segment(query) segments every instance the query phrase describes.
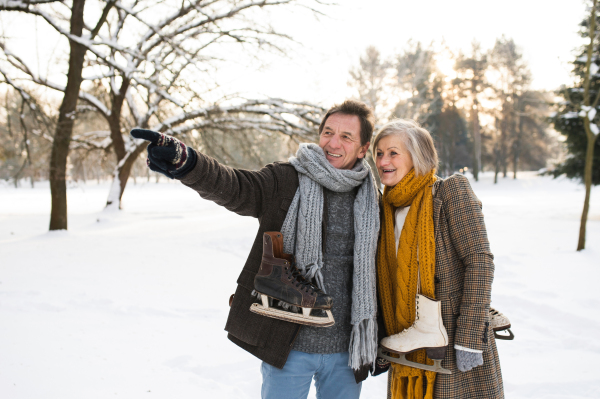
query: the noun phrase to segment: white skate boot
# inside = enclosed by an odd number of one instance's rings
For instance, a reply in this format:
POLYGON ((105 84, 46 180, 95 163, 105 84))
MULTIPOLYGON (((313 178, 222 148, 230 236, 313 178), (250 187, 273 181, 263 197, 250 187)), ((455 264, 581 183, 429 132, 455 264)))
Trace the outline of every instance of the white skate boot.
POLYGON ((414 324, 400 333, 384 338, 381 342, 381 347, 378 355, 388 361, 406 365, 412 367, 436 372, 446 374, 451 374, 451 371, 445 369, 440 365, 445 355, 448 342, 448 338, 447 333, 442 321, 441 310, 441 301, 432 299, 421 294, 417 294, 416 301, 416 316, 414 324), (417 363, 410 361, 405 358, 405 354, 415 351, 421 349, 426 349, 427 357, 434 361, 434 365, 429 365, 417 363), (383 352, 389 352, 399 354, 401 358, 395 358, 387 355, 383 352))

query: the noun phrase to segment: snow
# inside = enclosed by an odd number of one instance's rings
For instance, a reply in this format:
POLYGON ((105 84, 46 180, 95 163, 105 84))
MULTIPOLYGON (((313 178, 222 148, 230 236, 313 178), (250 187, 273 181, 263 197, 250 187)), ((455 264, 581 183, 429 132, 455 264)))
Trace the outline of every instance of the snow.
MULTIPOLYGON (((47 232, 50 204, 48 184, 37 184, 34 189, 0 185, 0 315, 0 397, 13 399, 180 398, 255 398, 260 396, 260 362, 227 340, 224 328, 228 312, 228 302, 255 236, 258 223, 254 218, 240 217, 198 197, 196 193, 176 182, 156 182, 153 175, 150 182, 129 183, 119 212, 103 212, 110 183, 71 185, 68 190, 69 231, 47 232)), ((600 188, 593 188, 586 248, 582 253, 575 250, 584 195, 583 186, 562 178, 555 179, 520 172, 518 180, 502 179, 494 186, 492 174, 484 174, 480 182, 471 182, 482 203, 496 267, 492 305, 510 318, 515 341, 497 341, 507 398, 600 398, 600 377, 594 368, 600 349, 597 333, 600 328, 598 286, 600 271, 600 188)), ((363 385, 362 398, 385 398, 386 377, 369 378, 363 385)))
POLYGON ((568 119, 572 119, 580 117, 579 116, 579 114, 577 112, 571 111, 569 112, 568 112, 563 115, 562 114, 562 118, 568 119))
MULTIPOLYGON (((579 62, 586 63, 588 59, 587 54, 586 54, 577 58, 578 63, 579 62)), ((593 56, 592 54, 592 60, 593 62, 598 61, 598 56, 594 54, 593 56)))
POLYGON ((586 114, 587 114, 589 121, 592 121, 594 118, 596 114, 596 109, 594 108, 595 107, 582 105, 581 107, 582 109, 579 114, 582 118, 585 118, 586 114))

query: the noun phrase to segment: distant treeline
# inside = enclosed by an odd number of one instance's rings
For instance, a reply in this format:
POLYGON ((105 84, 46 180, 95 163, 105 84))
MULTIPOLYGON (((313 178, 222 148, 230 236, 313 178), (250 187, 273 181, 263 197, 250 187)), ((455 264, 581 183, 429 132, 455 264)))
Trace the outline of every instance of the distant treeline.
POLYGON ((350 72, 349 84, 357 90, 358 98, 370 105, 376 112, 380 124, 394 118, 414 119, 429 130, 433 135, 440 158, 439 175, 446 176, 465 168, 473 172, 476 180, 481 170, 494 170, 497 182, 498 175, 507 176, 510 172, 515 179, 519 170, 535 170, 548 166, 548 161, 560 157, 561 147, 549 128, 549 116, 552 110, 554 93, 531 90, 532 77, 520 50, 513 40, 503 36, 496 40, 494 47, 486 50, 474 41, 470 53, 454 52, 433 44, 426 46, 419 42, 409 42, 400 53, 385 59, 376 47, 368 47, 356 66, 350 72))

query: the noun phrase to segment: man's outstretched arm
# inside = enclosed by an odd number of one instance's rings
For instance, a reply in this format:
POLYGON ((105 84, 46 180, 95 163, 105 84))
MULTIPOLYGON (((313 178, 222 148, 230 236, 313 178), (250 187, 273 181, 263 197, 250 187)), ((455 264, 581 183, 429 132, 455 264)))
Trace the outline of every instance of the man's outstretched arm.
POLYGON ((278 186, 277 177, 272 165, 267 166, 258 171, 252 171, 237 169, 222 165, 212 158, 194 150, 173 137, 149 130, 139 129, 133 129, 130 134, 135 138, 151 141, 148 147, 148 166, 151 170, 161 173, 170 178, 178 179, 185 185, 197 191, 202 198, 212 201, 232 211, 244 216, 260 217, 264 209, 265 200, 276 193, 278 186))

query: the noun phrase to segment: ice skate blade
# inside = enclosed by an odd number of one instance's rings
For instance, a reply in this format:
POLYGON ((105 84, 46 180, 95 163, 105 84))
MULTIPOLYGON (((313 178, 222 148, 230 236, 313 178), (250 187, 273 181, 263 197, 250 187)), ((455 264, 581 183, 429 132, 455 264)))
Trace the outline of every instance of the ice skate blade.
POLYGON ((510 328, 511 328, 511 324, 507 324, 509 325, 504 325, 493 328, 493 331, 501 331, 506 330, 510 328))
POLYGON ((510 329, 511 328, 507 328, 505 329, 496 331, 495 329, 494 332, 495 339, 502 340, 512 340, 514 339, 514 335, 510 329), (509 335, 501 334, 497 333, 500 331, 507 331, 509 335))
POLYGON ((446 369, 441 366, 441 360, 433 360, 434 365, 430 365, 422 364, 414 362, 407 360, 404 353, 399 354, 400 358, 395 358, 390 356, 384 352, 381 347, 378 350, 378 356, 390 362, 405 365, 411 367, 420 369, 428 371, 431 371, 443 374, 453 374, 450 370, 446 369))
POLYGON ((317 327, 329 327, 335 324, 333 316, 330 310, 326 310, 327 317, 319 317, 310 315, 307 317, 300 313, 291 313, 293 312, 272 308, 267 308, 259 303, 253 303, 251 306, 250 311, 257 314, 273 318, 298 324, 307 325, 317 327))

